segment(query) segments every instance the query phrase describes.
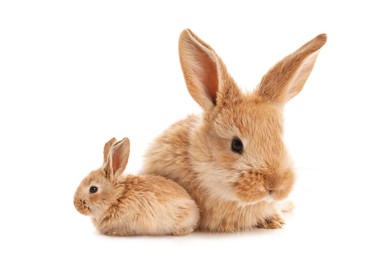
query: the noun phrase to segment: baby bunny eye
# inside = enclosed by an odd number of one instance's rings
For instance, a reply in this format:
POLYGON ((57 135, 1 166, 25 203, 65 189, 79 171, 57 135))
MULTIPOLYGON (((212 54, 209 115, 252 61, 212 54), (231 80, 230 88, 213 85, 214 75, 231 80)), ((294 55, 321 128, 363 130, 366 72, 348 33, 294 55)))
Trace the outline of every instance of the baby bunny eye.
POLYGON ((91 186, 89 190, 90 193, 96 193, 98 190, 99 189, 95 186, 91 186))
POLYGON ((231 150, 236 153, 241 154, 243 153, 244 147, 242 142, 238 137, 234 137, 231 144, 231 150))

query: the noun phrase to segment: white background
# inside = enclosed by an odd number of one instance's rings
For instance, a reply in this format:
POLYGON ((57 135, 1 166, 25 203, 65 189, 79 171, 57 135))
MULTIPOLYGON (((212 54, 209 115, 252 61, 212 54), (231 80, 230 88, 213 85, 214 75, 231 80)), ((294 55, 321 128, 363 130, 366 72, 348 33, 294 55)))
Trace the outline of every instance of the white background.
POLYGON ((389 28, 390 20, 385 1, 243 1, 108 1, 0 1, 0 199, 0 212, 1 259, 41 258, 48 259, 132 259, 137 258, 202 259, 207 257, 239 259, 351 259, 359 256, 363 259, 389 259, 390 208, 389 165, 390 154, 389 99, 389 28), (142 155, 153 138, 169 125, 191 113, 199 113, 200 109, 187 92, 179 65, 177 43, 180 32, 189 27, 216 50, 241 88, 253 89, 267 70, 277 61, 320 33, 328 33, 328 42, 321 51, 313 71, 303 91, 286 106, 285 121, 285 139, 296 165, 298 178, 292 197, 296 205, 295 212, 286 217, 287 223, 283 229, 270 231, 264 230, 234 234, 209 234, 195 233, 185 237, 142 237, 114 238, 98 235, 88 217, 79 214, 73 207, 73 194, 82 178, 91 170, 101 165, 103 144, 113 136, 120 138, 128 136, 132 142, 130 159, 127 171, 136 174, 142 165, 142 155))

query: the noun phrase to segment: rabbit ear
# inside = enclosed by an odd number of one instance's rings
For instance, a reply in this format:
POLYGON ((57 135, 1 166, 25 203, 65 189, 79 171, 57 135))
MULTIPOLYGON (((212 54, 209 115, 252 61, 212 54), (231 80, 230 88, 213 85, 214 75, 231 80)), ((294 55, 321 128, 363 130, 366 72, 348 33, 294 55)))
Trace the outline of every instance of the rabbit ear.
POLYGON ((268 72, 262 79, 257 89, 257 91, 265 100, 278 103, 285 103, 299 93, 302 89, 313 68, 321 47, 326 43, 327 38, 326 34, 321 34, 316 37, 302 46, 302 47, 279 62, 272 68, 268 72))
POLYGON ((104 162, 107 162, 108 158, 108 155, 110 150, 113 145, 113 144, 117 142, 116 138, 113 138, 108 141, 106 143, 104 147, 104 162))
POLYGON ((187 87, 189 92, 195 101, 205 110, 209 110, 217 104, 219 99, 225 100, 235 96, 240 95, 240 93, 232 79, 229 75, 221 59, 217 55, 213 49, 190 30, 186 29, 181 33, 179 41, 179 53, 181 66, 187 87))
POLYGON ((115 143, 111 148, 108 155, 108 160, 105 166, 106 172, 108 175, 109 179, 114 179, 121 175, 124 171, 128 162, 130 151, 130 142, 128 138, 124 138, 120 141, 115 143))

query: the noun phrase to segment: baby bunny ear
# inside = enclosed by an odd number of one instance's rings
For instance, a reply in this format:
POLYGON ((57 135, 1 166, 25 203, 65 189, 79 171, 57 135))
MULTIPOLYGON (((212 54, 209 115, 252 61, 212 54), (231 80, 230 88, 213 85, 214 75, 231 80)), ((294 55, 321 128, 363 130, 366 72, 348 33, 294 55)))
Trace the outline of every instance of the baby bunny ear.
POLYGON ((110 179, 112 179, 116 178, 123 173, 125 169, 128 162, 130 151, 130 142, 128 138, 123 138, 122 140, 113 144, 109 152, 108 156, 108 160, 105 167, 107 173, 110 179))
POLYGON ((327 38, 326 34, 321 34, 316 37, 302 46, 302 47, 279 62, 264 75, 257 89, 257 91, 265 100, 284 104, 300 92, 302 89, 314 66, 316 59, 321 47, 326 43, 327 38))
POLYGON ((104 147, 104 162, 106 163, 108 159, 108 155, 110 150, 113 145, 113 144, 117 142, 116 138, 113 138, 108 141, 106 143, 104 147))
POLYGON ((181 34, 179 40, 179 53, 181 66, 187 87, 189 92, 195 101, 205 110, 209 110, 216 105, 219 99, 224 100, 240 95, 240 93, 232 79, 229 75, 222 61, 211 47, 190 30, 186 29, 181 34))

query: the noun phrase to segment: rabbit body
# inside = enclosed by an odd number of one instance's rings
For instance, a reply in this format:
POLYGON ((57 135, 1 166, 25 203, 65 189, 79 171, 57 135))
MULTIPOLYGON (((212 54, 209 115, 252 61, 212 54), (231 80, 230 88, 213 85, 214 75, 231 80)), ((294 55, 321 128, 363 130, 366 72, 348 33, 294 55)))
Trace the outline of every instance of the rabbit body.
MULTIPOLYGON (((239 170, 241 174, 230 174, 230 171, 236 171, 241 165, 234 166, 234 158, 224 157, 225 155, 212 152, 208 153, 193 154, 192 151, 197 150, 203 151, 202 146, 213 143, 207 134, 202 136, 203 131, 199 133, 195 132, 202 120, 197 116, 193 115, 176 123, 158 138, 148 151, 145 172, 149 174, 157 174, 171 179, 183 186, 196 201, 201 211, 201 217, 198 229, 216 232, 230 232, 246 230, 256 227, 267 228, 280 228, 284 223, 281 215, 283 211, 288 210, 291 205, 287 202, 287 207, 280 207, 286 203, 268 198, 262 201, 264 195, 259 186, 264 185, 263 175, 253 171, 251 166, 242 165, 245 170, 239 170), (242 201, 235 193, 242 194, 242 201), (225 171, 225 166, 231 169, 225 171)), ((286 189, 281 191, 280 197, 284 198, 291 188, 294 181, 294 176, 291 168, 284 175, 279 177, 286 189)), ((285 163, 287 167, 289 159, 286 153, 285 163)))
POLYGON ((147 175, 143 176, 123 175, 122 173, 127 163, 128 157, 129 142, 127 138, 115 144, 112 140, 107 143, 105 149, 105 162, 102 167, 90 173, 81 183, 74 196, 74 205, 79 212, 85 215, 90 215, 98 231, 103 234, 114 236, 147 235, 184 235, 190 233, 197 225, 199 217, 199 210, 195 202, 183 188, 173 181, 160 176, 147 175))
POLYGON ((199 206, 201 214, 198 229, 216 232, 231 232, 250 229, 255 227, 266 228, 281 228, 284 223, 281 213, 292 209, 292 204, 286 200, 292 189, 295 179, 294 167, 283 141, 283 109, 286 102, 300 92, 313 67, 320 48, 326 43, 326 35, 319 35, 279 62, 267 73, 253 93, 243 93, 239 89, 220 58, 210 46, 189 30, 185 30, 180 36, 179 45, 180 60, 189 93, 204 110, 202 115, 192 115, 174 124, 157 138, 145 154, 145 162, 142 175, 160 175, 173 180, 185 188, 199 206))

